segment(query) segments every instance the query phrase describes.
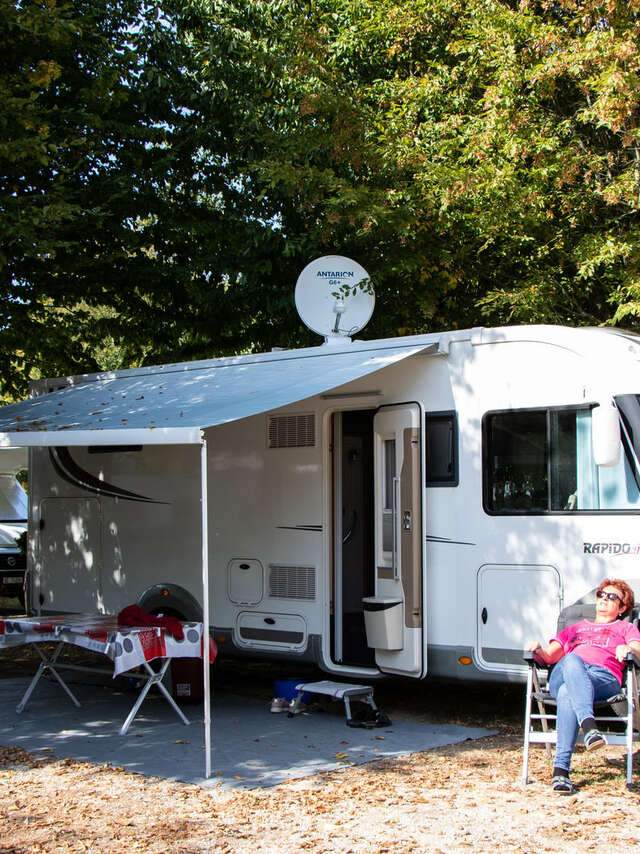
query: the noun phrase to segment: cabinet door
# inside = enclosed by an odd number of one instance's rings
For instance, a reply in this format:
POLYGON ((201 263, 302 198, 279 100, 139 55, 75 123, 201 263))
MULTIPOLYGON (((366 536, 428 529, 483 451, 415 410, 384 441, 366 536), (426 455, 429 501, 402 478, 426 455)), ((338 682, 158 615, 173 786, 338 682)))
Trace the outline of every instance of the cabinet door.
POLYGON ((478 656, 485 666, 501 670, 513 666, 523 666, 522 652, 526 643, 535 639, 545 643, 555 634, 561 599, 561 587, 559 573, 555 567, 542 565, 513 566, 509 565, 485 565, 480 568, 478 579, 478 656))

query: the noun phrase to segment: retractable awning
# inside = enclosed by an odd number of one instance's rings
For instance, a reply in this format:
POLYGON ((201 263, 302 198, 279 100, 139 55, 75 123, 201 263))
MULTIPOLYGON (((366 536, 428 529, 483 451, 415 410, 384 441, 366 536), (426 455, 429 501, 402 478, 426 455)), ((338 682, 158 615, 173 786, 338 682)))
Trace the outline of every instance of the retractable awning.
POLYGON ((61 388, 0 409, 0 447, 67 445, 132 444, 188 444, 201 442, 201 430, 280 407, 331 390, 418 353, 434 350, 433 336, 418 336, 391 341, 346 343, 343 347, 328 346, 154 367, 84 376, 60 381, 61 388))
MULTIPOLYGON (((65 379, 53 384, 56 389, 47 391, 51 384, 35 397, 0 409, 0 449, 36 446, 74 446, 153 444, 199 444, 202 530, 202 606, 204 627, 210 626, 207 445, 203 430, 283 406, 337 388, 416 354, 436 351, 437 345, 431 336, 418 336, 403 340, 351 343, 300 350, 169 365, 65 379)), ((205 643, 203 647, 205 777, 211 775, 211 714, 209 645, 205 643)))

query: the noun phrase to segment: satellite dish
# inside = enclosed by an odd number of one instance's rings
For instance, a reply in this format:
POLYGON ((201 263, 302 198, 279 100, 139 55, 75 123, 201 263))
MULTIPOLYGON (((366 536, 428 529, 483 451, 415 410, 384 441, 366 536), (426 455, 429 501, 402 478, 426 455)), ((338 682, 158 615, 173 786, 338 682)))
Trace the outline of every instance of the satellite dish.
POLYGON ((375 297, 368 273, 360 264, 346 257, 331 255, 318 258, 307 265, 298 277, 295 292, 295 302, 298 313, 306 326, 329 341, 350 336, 362 329, 370 319, 375 305, 375 297))

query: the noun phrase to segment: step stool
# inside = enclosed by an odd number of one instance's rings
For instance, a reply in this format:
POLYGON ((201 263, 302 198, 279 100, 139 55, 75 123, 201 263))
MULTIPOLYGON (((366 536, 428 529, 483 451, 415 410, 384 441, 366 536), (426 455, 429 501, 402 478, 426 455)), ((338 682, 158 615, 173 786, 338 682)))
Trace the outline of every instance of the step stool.
POLYGON ((354 699, 367 703, 376 713, 378 709, 373 698, 373 690, 372 686, 341 683, 325 680, 317 682, 300 683, 296 685, 297 695, 288 715, 295 715, 298 711, 302 696, 306 693, 324 695, 344 702, 347 723, 352 720, 351 715, 350 700, 354 699))

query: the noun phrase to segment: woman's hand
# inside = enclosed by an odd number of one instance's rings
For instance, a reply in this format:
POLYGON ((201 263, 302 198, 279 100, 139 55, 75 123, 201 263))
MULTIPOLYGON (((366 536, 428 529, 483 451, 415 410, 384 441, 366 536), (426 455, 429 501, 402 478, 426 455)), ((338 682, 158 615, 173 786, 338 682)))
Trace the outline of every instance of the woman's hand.
POLYGON ((623 662, 625 659, 628 653, 632 651, 629 646, 625 644, 621 644, 616 647, 615 655, 618 661, 623 662))
POLYGON ((558 642, 554 640, 545 648, 538 641, 531 642, 525 647, 525 651, 534 653, 540 661, 547 665, 553 665, 563 656, 564 652, 562 647, 558 642))

